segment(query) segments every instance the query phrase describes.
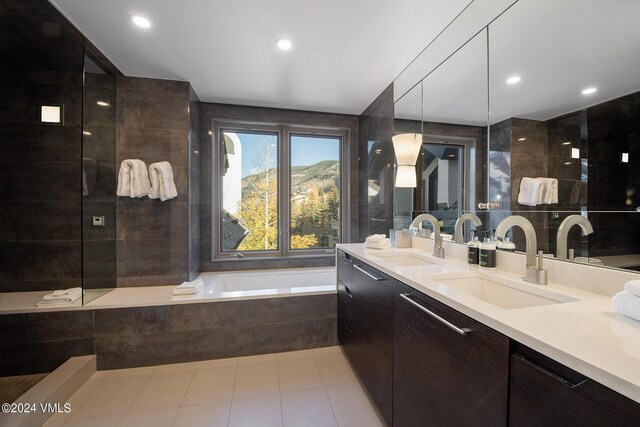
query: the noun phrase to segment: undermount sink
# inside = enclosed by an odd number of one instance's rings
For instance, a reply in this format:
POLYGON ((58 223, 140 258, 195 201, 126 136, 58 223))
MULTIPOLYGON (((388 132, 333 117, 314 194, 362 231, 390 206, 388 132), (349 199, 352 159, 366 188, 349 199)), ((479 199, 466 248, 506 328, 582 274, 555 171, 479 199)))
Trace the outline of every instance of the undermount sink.
POLYGON ((487 274, 478 273, 472 275, 453 277, 442 277, 437 279, 438 284, 467 294, 497 306, 507 309, 515 309, 579 301, 577 299, 546 290, 542 288, 535 288, 531 285, 503 278, 498 278, 487 274))
POLYGON ((416 256, 410 253, 397 253, 385 253, 375 254, 374 256, 381 258, 386 262, 392 263, 397 266, 416 266, 432 264, 438 264, 435 262, 429 261, 422 258, 416 256))

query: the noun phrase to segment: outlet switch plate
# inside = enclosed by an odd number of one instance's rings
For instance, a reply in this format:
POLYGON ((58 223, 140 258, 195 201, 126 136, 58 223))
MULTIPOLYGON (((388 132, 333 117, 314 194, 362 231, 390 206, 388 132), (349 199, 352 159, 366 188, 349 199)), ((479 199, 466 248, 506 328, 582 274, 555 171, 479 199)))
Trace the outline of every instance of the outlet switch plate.
POLYGON ((95 227, 104 227, 105 225, 105 217, 103 216, 93 216, 92 219, 92 226, 95 227))

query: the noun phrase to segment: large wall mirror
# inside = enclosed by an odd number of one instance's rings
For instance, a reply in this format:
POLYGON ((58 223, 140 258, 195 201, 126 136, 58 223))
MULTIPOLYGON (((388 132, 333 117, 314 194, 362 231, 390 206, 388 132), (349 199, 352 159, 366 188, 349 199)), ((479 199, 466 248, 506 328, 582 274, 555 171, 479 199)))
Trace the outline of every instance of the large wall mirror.
MULTIPOLYGON (((482 231, 491 233, 502 219, 510 215, 524 215, 535 225, 540 249, 551 255, 606 266, 640 270, 640 55, 640 1, 616 0, 604 3, 596 0, 519 0, 433 70, 425 70, 422 91, 423 164, 417 163, 418 187, 413 191, 412 216, 425 212, 440 213, 445 229, 450 221, 443 212, 474 212, 483 219, 482 231), (567 227, 572 222, 594 230, 588 236, 580 226, 567 227), (489 209, 478 209, 478 203, 489 203, 489 209), (441 144, 441 151, 429 143, 441 144), (455 186, 461 193, 457 200, 455 186)), ((524 250, 524 237, 515 229, 513 238, 518 250, 524 250)), ((396 133, 402 132, 405 113, 396 115, 396 133)), ((472 235, 467 227, 465 242, 472 235)))

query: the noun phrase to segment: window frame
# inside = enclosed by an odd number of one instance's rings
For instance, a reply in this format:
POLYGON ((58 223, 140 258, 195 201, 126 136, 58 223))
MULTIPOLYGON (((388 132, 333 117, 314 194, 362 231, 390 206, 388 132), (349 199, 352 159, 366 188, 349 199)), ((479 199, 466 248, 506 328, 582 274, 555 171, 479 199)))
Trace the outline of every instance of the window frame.
POLYGON ((350 173, 349 155, 350 151, 350 133, 348 128, 336 127, 311 126, 289 123, 271 123, 234 120, 217 120, 212 120, 211 151, 211 262, 218 262, 293 258, 334 257, 335 248, 320 248, 292 249, 290 245, 291 209, 291 170, 290 157, 292 136, 299 136, 339 138, 340 142, 339 158, 340 166, 340 185, 338 189, 340 197, 340 243, 348 242, 350 229, 350 191, 349 187, 350 173), (234 131, 242 133, 277 133, 278 137, 277 175, 278 179, 278 250, 230 251, 223 252, 220 233, 222 224, 223 180, 223 151, 221 141, 225 141, 221 135, 225 132, 234 131))

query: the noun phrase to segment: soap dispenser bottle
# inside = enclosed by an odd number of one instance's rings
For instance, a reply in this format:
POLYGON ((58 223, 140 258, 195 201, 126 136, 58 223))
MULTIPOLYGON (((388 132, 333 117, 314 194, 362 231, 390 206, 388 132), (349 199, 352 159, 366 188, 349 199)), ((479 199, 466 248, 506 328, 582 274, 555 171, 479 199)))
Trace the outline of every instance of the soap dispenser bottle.
POLYGON ((477 231, 473 230, 474 235, 473 239, 468 242, 467 247, 468 245, 467 254, 467 262, 470 264, 479 265, 479 250, 480 244, 479 240, 477 236, 477 231))
POLYGON ((496 265, 496 244, 487 237, 485 237, 484 242, 480 244, 479 249, 479 265, 481 269, 495 269, 496 265))
POLYGON ((506 233, 504 240, 498 243, 497 248, 497 250, 512 252, 515 252, 516 247, 514 243, 509 240, 508 234, 510 230, 506 233))

